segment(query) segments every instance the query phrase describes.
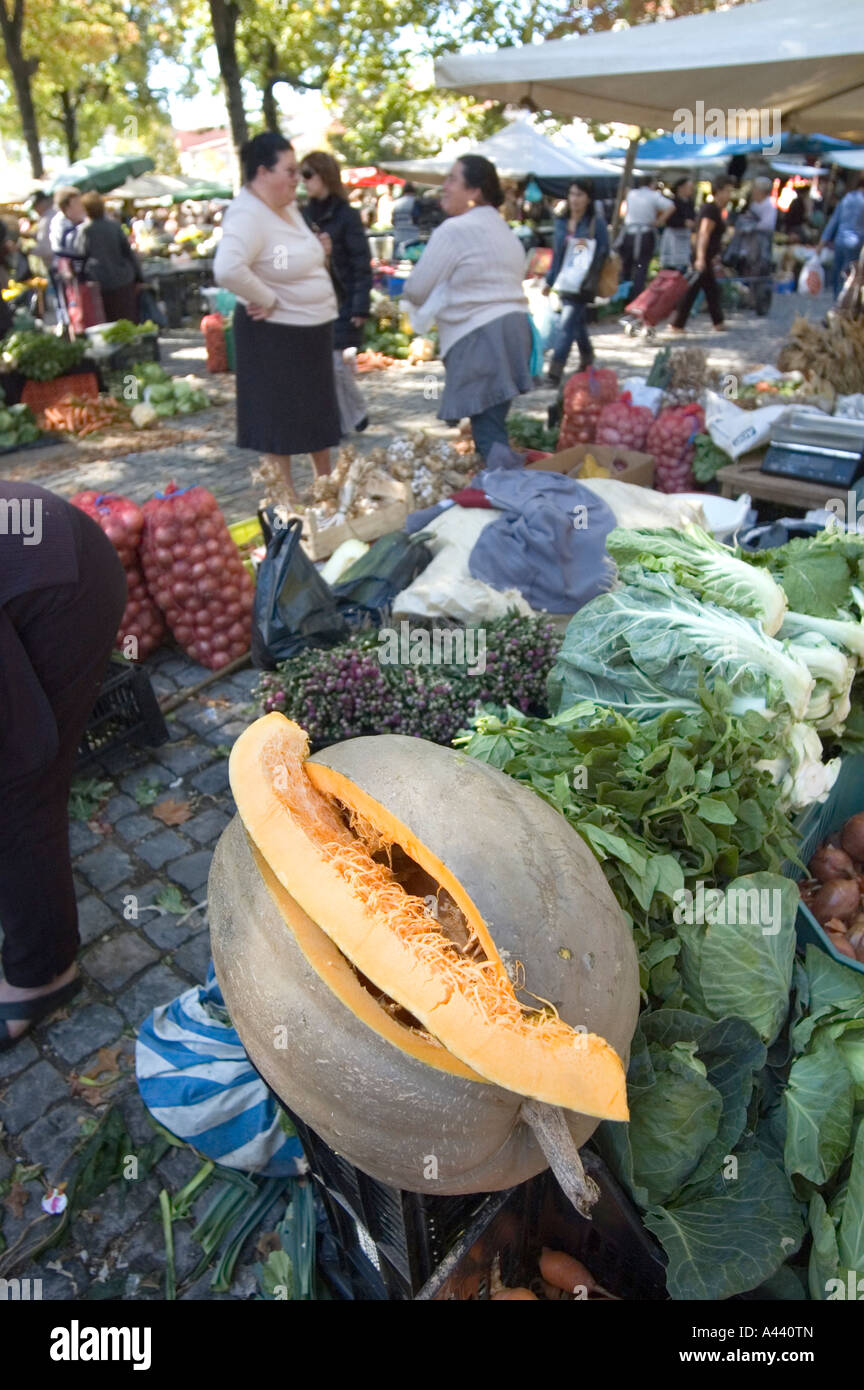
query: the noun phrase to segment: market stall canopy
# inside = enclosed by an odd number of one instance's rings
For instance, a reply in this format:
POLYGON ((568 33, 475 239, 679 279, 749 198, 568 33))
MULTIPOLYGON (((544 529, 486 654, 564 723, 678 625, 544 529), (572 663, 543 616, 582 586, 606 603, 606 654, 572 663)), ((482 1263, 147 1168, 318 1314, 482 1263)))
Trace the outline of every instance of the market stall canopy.
POLYGON ((570 145, 545 136, 525 119, 516 119, 484 141, 474 144, 464 139, 448 147, 433 159, 401 163, 389 163, 385 166, 419 182, 442 183, 455 159, 467 153, 482 155, 493 162, 502 177, 521 179, 533 174, 539 178, 596 177, 610 178, 615 172, 614 166, 578 152, 570 145))
POLYGON ((226 184, 211 183, 203 181, 196 181, 172 193, 171 201, 175 204, 187 201, 216 200, 231 200, 234 196, 234 191, 232 187, 226 184))
POLYGON ((844 168, 854 170, 864 170, 864 148, 853 148, 832 155, 831 162, 836 164, 844 168))
POLYGON ((112 190, 112 197, 137 202, 170 201, 172 195, 192 186, 194 181, 176 176, 152 173, 128 178, 118 187, 112 190))
POLYGON ((771 169, 785 178, 798 177, 810 179, 827 176, 830 170, 825 167, 818 167, 771 160, 770 165, 771 169))
POLYGON ((611 31, 474 54, 456 54, 440 58, 435 65, 436 85, 484 98, 590 119, 673 129, 685 110, 692 117, 701 111, 706 122, 711 111, 754 110, 780 114, 784 124, 805 131, 823 131, 856 139, 864 139, 864 30, 861 0, 834 0, 820 9, 810 0, 757 0, 733 8, 611 31))
MULTIPOLYGON (((636 168, 644 170, 659 170, 683 167, 722 169, 732 156, 745 155, 762 158, 765 144, 762 140, 691 140, 670 135, 664 135, 640 142, 636 158, 636 168)), ((851 148, 851 142, 821 134, 804 135, 781 132, 778 153, 786 155, 818 154, 851 148)), ((598 157, 603 160, 624 158, 626 151, 620 148, 610 148, 602 151, 598 157)))
POLYGON ((391 174, 373 166, 347 168, 342 171, 342 181, 344 185, 352 188, 363 187, 374 187, 380 184, 400 184, 405 181, 397 175, 391 174))
POLYGON ((149 156, 142 154, 117 157, 94 157, 77 161, 55 177, 49 185, 47 191, 52 192, 64 185, 77 187, 81 192, 93 191, 108 193, 120 186, 128 179, 147 173, 155 168, 155 161, 149 156))

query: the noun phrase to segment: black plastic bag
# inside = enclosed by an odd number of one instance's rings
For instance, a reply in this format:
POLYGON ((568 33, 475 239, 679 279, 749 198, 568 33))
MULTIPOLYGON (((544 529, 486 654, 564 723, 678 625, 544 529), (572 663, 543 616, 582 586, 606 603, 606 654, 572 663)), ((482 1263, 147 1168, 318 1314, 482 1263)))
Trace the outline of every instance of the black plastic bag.
POLYGON ((393 600, 430 562, 432 557, 421 532, 411 535, 402 530, 380 537, 343 575, 339 583, 332 588, 340 609, 354 626, 371 621, 380 621, 389 615, 393 600))
POLYGON ((251 649, 253 664, 258 669, 274 670, 279 661, 286 660, 309 648, 333 646, 349 636, 348 625, 331 590, 301 547, 302 523, 297 517, 280 524, 269 510, 259 515, 267 542, 267 553, 258 571, 255 602, 253 613, 251 649))

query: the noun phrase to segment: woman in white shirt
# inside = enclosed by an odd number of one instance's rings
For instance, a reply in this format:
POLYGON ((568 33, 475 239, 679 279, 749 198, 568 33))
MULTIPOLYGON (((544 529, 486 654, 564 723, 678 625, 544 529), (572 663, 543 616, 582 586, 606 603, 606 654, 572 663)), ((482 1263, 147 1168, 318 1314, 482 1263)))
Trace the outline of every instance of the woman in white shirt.
POLYGON ((249 140, 240 151, 245 183, 227 210, 214 262, 214 281, 239 297, 234 315, 238 446, 257 450, 280 466, 290 498, 297 501, 291 470, 291 456, 309 452, 318 476, 330 472, 330 449, 339 443, 340 427, 333 369, 333 326, 339 309, 328 268, 329 238, 311 233, 297 207, 298 164, 291 144, 279 134, 265 131, 249 140))
POLYGON ((494 442, 507 443, 506 417, 513 398, 534 388, 531 372, 532 338, 527 301, 522 288, 526 252, 498 211, 504 196, 495 166, 482 156, 466 155, 457 160, 443 184, 441 202, 448 219, 435 229, 403 292, 410 302, 433 310, 447 377, 438 416, 451 423, 470 417, 475 446, 485 460, 494 442))

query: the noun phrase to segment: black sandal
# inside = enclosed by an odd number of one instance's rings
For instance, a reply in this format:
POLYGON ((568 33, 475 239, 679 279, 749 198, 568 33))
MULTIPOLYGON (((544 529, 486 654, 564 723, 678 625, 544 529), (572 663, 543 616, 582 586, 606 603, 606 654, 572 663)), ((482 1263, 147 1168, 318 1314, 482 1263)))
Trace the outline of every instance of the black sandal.
POLYGON ((73 998, 83 988, 83 981, 79 976, 65 985, 50 993, 27 1000, 12 1001, 8 1003, 0 1004, 0 1053, 7 1051, 29 1034, 32 1029, 27 1029, 19 1035, 11 1037, 5 1020, 23 1020, 37 1023, 51 1014, 73 998))

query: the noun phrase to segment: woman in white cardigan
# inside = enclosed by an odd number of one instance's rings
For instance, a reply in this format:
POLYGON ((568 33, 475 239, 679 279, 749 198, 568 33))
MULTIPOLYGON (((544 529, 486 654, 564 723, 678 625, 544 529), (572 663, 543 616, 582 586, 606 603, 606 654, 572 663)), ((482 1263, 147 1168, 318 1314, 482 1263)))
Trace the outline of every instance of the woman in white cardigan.
POLYGON ((445 388, 438 416, 452 423, 470 417, 475 446, 485 461, 494 442, 507 443, 506 417, 513 399, 534 387, 530 369, 532 338, 527 301, 522 288, 526 252, 498 211, 504 196, 495 166, 482 156, 466 155, 457 160, 443 184, 441 202, 448 219, 435 229, 403 292, 414 305, 433 307, 446 374, 445 388))
POLYGON ((340 441, 340 425, 333 370, 332 340, 338 305, 327 263, 330 239, 313 235, 296 206, 298 164, 291 144, 278 133, 264 132, 250 139, 240 151, 245 183, 227 210, 214 264, 215 282, 233 292, 239 299, 234 315, 237 405, 237 445, 259 451, 280 466, 290 498, 297 501, 291 470, 292 454, 311 453, 317 476, 330 472, 330 449, 340 441))

